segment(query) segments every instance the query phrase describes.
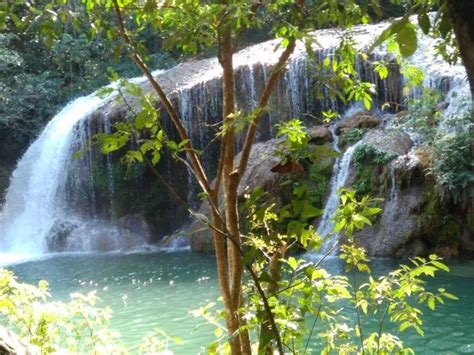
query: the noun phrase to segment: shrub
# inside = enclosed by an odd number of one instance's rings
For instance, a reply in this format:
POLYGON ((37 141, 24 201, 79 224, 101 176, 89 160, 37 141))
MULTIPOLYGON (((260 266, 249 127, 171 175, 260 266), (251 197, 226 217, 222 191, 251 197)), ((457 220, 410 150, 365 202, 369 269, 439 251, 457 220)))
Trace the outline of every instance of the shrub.
POLYGON ((455 199, 461 198, 462 192, 474 185, 474 172, 473 174, 474 163, 471 152, 471 146, 473 141, 472 132, 458 135, 447 135, 436 141, 433 146, 434 152, 434 158, 432 167, 430 171, 435 178, 436 184, 442 196, 449 195, 455 199))
POLYGON ((431 142, 435 139, 437 131, 436 130, 436 126, 442 114, 437 109, 437 107, 442 97, 441 93, 432 89, 424 88, 420 97, 411 98, 407 99, 407 114, 405 118, 404 126, 420 133, 425 141, 431 142))
MULTIPOLYGON (((112 354, 126 354, 127 350, 120 344, 119 334, 109 329, 112 312, 109 307, 103 308, 97 307, 98 299, 95 290, 86 294, 74 293, 70 295, 70 299, 68 303, 50 301, 50 295, 47 281, 40 281, 37 286, 18 282, 13 273, 4 269, 0 269, 0 311, 7 326, 15 330, 19 336, 31 344, 37 346, 42 354, 61 353, 112 354)), ((137 347, 141 353, 163 354, 168 342, 180 343, 179 339, 169 337, 159 330, 155 330, 154 334, 159 335, 160 339, 155 336, 147 336, 137 347)), ((170 354, 169 350, 166 354, 170 354)))
POLYGON ((351 129, 343 132, 340 136, 339 140, 339 144, 340 146, 353 145, 363 137, 365 133, 364 129, 357 128, 353 128, 351 129))
POLYGON ((355 168, 359 168, 365 165, 384 165, 394 159, 397 155, 391 152, 384 152, 369 144, 361 144, 355 148, 353 155, 353 160, 355 168))

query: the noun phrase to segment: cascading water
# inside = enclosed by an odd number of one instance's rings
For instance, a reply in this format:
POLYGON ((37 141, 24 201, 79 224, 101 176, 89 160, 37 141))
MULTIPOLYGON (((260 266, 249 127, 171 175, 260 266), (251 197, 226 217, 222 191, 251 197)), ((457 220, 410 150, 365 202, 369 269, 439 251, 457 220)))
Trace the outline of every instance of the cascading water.
MULTIPOLYGON (((355 148, 357 147, 359 143, 357 143, 350 147, 343 153, 342 157, 336 159, 333 166, 332 176, 330 182, 329 196, 324 209, 324 213, 320 220, 317 232, 322 238, 327 238, 322 245, 319 252, 322 254, 331 253, 333 252, 334 242, 333 238, 330 238, 333 232, 334 225, 332 219, 339 205, 339 197, 338 192, 345 184, 348 177, 350 165, 355 148)), ((335 125, 331 125, 331 130, 334 138, 333 145, 333 149, 340 154, 340 150, 338 146, 338 137, 335 133, 335 125)))
MULTIPOLYGON (((53 226, 59 221, 72 221, 77 224, 82 223, 79 217, 72 215, 68 207, 65 186, 68 172, 66 168, 73 155, 74 128, 96 110, 110 101, 117 95, 114 91, 105 97, 101 97, 95 93, 75 99, 63 108, 46 126, 39 136, 28 149, 18 163, 11 177, 4 204, 0 216, 0 246, 2 262, 11 262, 31 258, 39 257, 47 252, 47 236, 53 226)), ((144 82, 146 78, 137 78, 129 80, 136 84, 144 82)), ((108 87, 115 89, 118 85, 114 83, 108 87)), ((84 141, 84 136, 78 138, 84 141)), ((90 131, 87 136, 90 140, 90 131)))
MULTIPOLYGON (((68 209, 64 188, 66 176, 66 162, 72 153, 73 135, 79 145, 86 145, 91 136, 96 133, 89 124, 76 124, 104 104, 103 112, 112 112, 110 99, 102 99, 92 95, 76 100, 64 108, 49 124, 20 161, 12 177, 0 223, 0 247, 3 252, 21 255, 39 255, 46 250, 45 236, 56 220, 64 218, 70 220, 75 218, 68 209)), ((216 125, 221 119, 222 105, 221 70, 216 59, 207 59, 180 65, 162 74, 159 80, 178 105, 190 137, 202 154, 205 168, 211 177, 220 147, 212 141, 216 131, 216 125)), ((334 30, 316 31, 317 45, 314 58, 307 58, 304 45, 299 43, 290 61, 287 73, 278 84, 271 99, 268 112, 262 118, 258 138, 264 140, 274 136, 274 124, 290 118, 301 117, 308 125, 316 123, 311 120, 323 110, 341 111, 346 108, 342 103, 328 96, 326 88, 321 86, 317 75, 312 75, 312 68, 334 52, 340 33, 334 30), (324 97, 320 100, 312 95, 314 88, 319 85, 324 97)), ((236 99, 237 109, 247 112, 254 107, 281 49, 274 50, 277 42, 269 41, 243 50, 236 54, 234 63, 237 71, 236 99)), ((425 84, 447 91, 448 115, 455 117, 464 106, 456 105, 455 91, 465 92, 469 88, 465 83, 465 71, 461 65, 450 67, 439 61, 434 62, 432 52, 434 40, 422 36, 418 42, 420 49, 409 61, 425 70, 425 84)), ((379 100, 402 104, 402 77, 396 65, 389 65, 389 79, 381 81, 375 76, 370 64, 359 60, 357 68, 362 79, 376 84, 379 100)), ((337 190, 344 185, 354 147, 351 147, 335 163, 330 196, 318 230, 323 236, 332 230, 331 218, 338 205, 337 190)), ((83 169, 88 171, 85 175, 85 185, 91 189, 87 201, 94 206, 88 206, 94 219, 101 198, 94 193, 93 156, 88 153, 83 169)), ((362 47, 367 46, 388 24, 369 25, 354 28, 354 40, 362 47)), ((166 160, 164 167, 166 176, 172 183, 181 178, 166 160)), ((192 191, 195 184, 186 176, 187 189, 177 185, 184 192, 192 191)), ((384 49, 374 54, 374 59, 388 59, 384 49)), ((107 130, 106 120, 114 117, 103 117, 98 129, 107 130)), ((188 195, 188 202, 192 204, 193 196, 188 195)), ((110 191, 115 194, 114 186, 110 186, 110 191)), ((337 138, 333 146, 337 148, 337 138)))
POLYGON ((106 98, 100 98, 95 93, 75 100, 62 109, 49 123, 36 141, 32 144, 19 162, 11 178, 10 186, 7 191, 5 204, 1 214, 0 227, 0 247, 3 253, 2 258, 7 260, 9 254, 12 259, 18 259, 39 256, 46 251, 45 238, 47 233, 58 218, 63 218, 65 213, 64 196, 61 190, 64 186, 66 172, 64 168, 71 155, 71 145, 74 125, 109 100, 110 96, 106 98))

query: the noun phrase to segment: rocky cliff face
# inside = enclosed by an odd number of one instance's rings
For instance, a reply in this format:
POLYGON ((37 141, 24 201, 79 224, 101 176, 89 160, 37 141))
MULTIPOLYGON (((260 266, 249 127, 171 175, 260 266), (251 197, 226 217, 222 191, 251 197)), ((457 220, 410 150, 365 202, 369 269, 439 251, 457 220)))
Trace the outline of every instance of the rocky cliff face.
MULTIPOLYGON (((120 154, 104 156, 95 148, 89 149, 88 142, 96 133, 109 132, 113 129, 113 124, 126 119, 130 107, 138 109, 137 98, 126 96, 127 104, 112 101, 96 112, 87 120, 81 121, 76 128, 76 150, 85 152, 81 159, 70 162, 68 169, 71 173, 68 179, 68 205, 88 217, 114 219, 130 214, 140 213, 153 224, 158 232, 155 241, 179 227, 186 218, 188 208, 197 209, 200 201, 195 197, 200 192, 196 182, 182 163, 177 163, 169 156, 165 154, 158 167, 162 180, 170 183, 157 182, 155 177, 148 169, 138 166, 129 169, 118 163, 120 154)), ((221 119, 222 105, 221 70, 216 58, 184 63, 157 75, 157 79, 180 112, 194 147, 200 151, 204 167, 208 175, 212 176, 215 172, 219 146, 213 139, 221 119)), ((296 117, 300 118, 309 126, 320 123, 320 114, 322 110, 342 111, 347 107, 337 99, 330 98, 320 84, 320 73, 315 71, 326 57, 332 54, 337 44, 335 30, 317 31, 319 46, 313 59, 308 59, 303 44, 299 44, 273 94, 270 103, 268 113, 262 118, 257 140, 264 141, 274 137, 276 123, 296 117), (321 91, 323 98, 314 96, 315 90, 321 91)), ((274 50, 277 42, 270 41, 243 50, 235 55, 236 85, 236 108, 245 113, 254 108, 281 49, 274 50)), ((390 65, 390 75, 385 81, 379 81, 373 71, 370 63, 361 60, 357 66, 362 80, 374 82, 377 87, 379 101, 400 101, 402 77, 396 65, 390 65)), ((354 38, 361 46, 368 43, 386 25, 376 25, 369 28, 364 27, 356 28, 354 38)), ((171 139, 177 138, 177 134, 167 118, 165 112, 161 112, 166 130, 171 139)), ((145 93, 151 91, 150 84, 144 83, 142 87, 145 93)), ((237 141, 238 150, 242 143, 242 136, 237 141)))
MULTIPOLYGON (((130 107, 138 109, 137 98, 126 96, 127 104, 111 102, 76 126, 76 149, 84 152, 81 159, 69 162, 68 172, 69 206, 87 216, 118 220, 124 216, 140 214, 155 230, 149 241, 156 242, 186 222, 188 208, 198 210, 200 203, 196 197, 199 189, 194 179, 184 166, 165 154, 158 167, 161 182, 147 169, 138 165, 127 168, 119 163, 119 154, 104 157, 96 148, 89 149, 88 142, 96 133, 112 131, 114 122, 125 121, 130 107)), ((385 211, 379 222, 363 239, 372 255, 408 255, 411 243, 421 250, 419 240, 427 244, 418 226, 420 214, 424 214, 426 203, 424 183, 408 184, 403 190, 397 179, 396 168, 389 164, 393 159, 407 155, 413 143, 406 134, 382 128, 385 118, 376 118, 365 113, 353 117, 338 124, 335 131, 339 136, 339 146, 344 149, 365 136, 364 145, 376 148, 375 153, 369 149, 364 154, 375 154, 383 161, 358 170, 353 166, 348 183, 353 183, 360 192, 386 197, 385 211), (406 222, 403 228, 394 228, 397 220, 406 222), (398 197, 392 200, 392 194, 398 197)), ((216 59, 207 59, 182 64, 156 76, 180 113, 193 144, 200 151, 204 167, 209 177, 215 173, 219 146, 213 139, 221 118, 221 70, 216 59)), ((258 132, 258 141, 263 142, 274 137, 276 123, 299 117, 309 127, 320 124, 320 111, 329 109, 343 113, 348 107, 338 100, 330 98, 319 80, 321 76, 316 70, 326 57, 334 52, 337 36, 334 31, 326 30, 315 33, 320 47, 316 48, 316 55, 310 59, 306 56, 304 46, 300 43, 276 89, 258 132), (313 95, 315 90, 320 90, 322 97, 313 95)), ((280 50, 275 50, 276 42, 270 41, 246 49, 236 54, 236 107, 245 113, 253 109, 280 50)), ((360 60, 357 69, 362 80, 374 83, 377 90, 375 103, 388 102, 397 107, 404 104, 402 92, 404 80, 397 65, 390 61, 388 78, 382 81, 377 79, 369 62, 360 60)), ((423 41, 420 45, 425 54, 414 56, 413 61, 421 65, 427 74, 426 84, 439 89, 451 96, 463 84, 458 67, 448 70, 438 63, 428 62, 424 56, 432 48, 432 41, 423 41)), ((244 180, 247 185, 267 183, 271 191, 275 185, 267 165, 275 163, 271 158, 271 141, 267 145, 259 143, 255 145, 252 166, 244 180)), ((355 28, 354 39, 362 46, 369 43, 385 27, 385 24, 355 28)), ((325 127, 319 126, 312 131, 313 143, 330 141, 332 133, 325 127)), ((161 112, 167 133, 172 140, 178 137, 165 113, 161 112)), ((208 250, 211 244, 206 244, 196 237, 191 243, 194 250, 208 250)), ((141 84, 145 92, 151 91, 148 83, 141 84)), ((456 112, 456 106, 449 106, 449 111, 456 112)), ((237 146, 241 146, 241 137, 237 137, 237 146)), ((391 59, 378 54, 377 58, 391 59)))
POLYGON ((472 225, 472 199, 473 193, 472 184, 468 184, 464 189, 460 199, 455 200, 451 197, 444 197, 438 190, 434 175, 431 171, 432 161, 428 156, 427 146, 415 146, 408 135, 399 130, 383 129, 374 129, 367 133, 358 147, 361 151, 369 152, 373 155, 354 154, 354 159, 360 159, 352 164, 350 176, 346 186, 361 189, 361 193, 383 198, 383 212, 374 225, 365 229, 357 234, 357 239, 361 245, 365 247, 370 255, 404 257, 434 253, 449 257, 473 253, 474 235, 472 225))

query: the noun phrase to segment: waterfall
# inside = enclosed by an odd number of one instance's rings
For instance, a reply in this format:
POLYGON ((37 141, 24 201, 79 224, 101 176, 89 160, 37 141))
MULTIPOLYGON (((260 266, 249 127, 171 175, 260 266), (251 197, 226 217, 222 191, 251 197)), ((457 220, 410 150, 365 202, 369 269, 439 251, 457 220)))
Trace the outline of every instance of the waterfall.
MULTIPOLYGON (((79 140, 84 142, 91 138, 91 131, 86 132, 84 136, 74 137, 74 129, 78 126, 80 131, 83 122, 89 115, 112 100, 116 95, 116 90, 104 97, 100 97, 95 93, 75 99, 68 104, 48 123, 39 136, 30 146, 18 163, 11 177, 9 186, 7 190, 3 209, 0 213, 0 248, 3 262, 10 262, 42 256, 47 252, 47 236, 51 229, 57 222, 66 221, 73 221, 81 224, 80 218, 72 214, 68 207, 66 192, 67 168, 74 152, 74 140, 79 140)), ((137 84, 145 81, 144 77, 129 80, 137 84)), ((108 86, 114 89, 119 85, 114 83, 108 86)), ((92 159, 87 155, 86 160, 92 159)))
MULTIPOLYGON (((339 137, 336 133, 336 124, 334 123, 330 126, 330 130, 334 139, 332 143, 332 147, 339 155, 333 163, 331 179, 329 183, 329 196, 324 207, 324 213, 319 222, 317 232, 322 238, 327 238, 321 246, 319 253, 324 254, 328 252, 333 246, 332 238, 330 238, 333 231, 334 225, 332 219, 339 206, 339 197, 338 192, 346 183, 353 154, 355 149, 359 145, 360 141, 348 148, 347 148, 341 158, 341 151, 339 148, 339 137)), ((361 105, 356 103, 349 108, 343 115, 342 120, 352 116, 355 113, 361 109, 361 105)))
POLYGON ((2 258, 8 258, 8 253, 13 258, 37 257, 46 251, 45 239, 46 235, 56 220, 66 217, 63 191, 66 173, 64 168, 72 154, 71 145, 73 138, 73 127, 78 122, 109 100, 110 96, 101 100, 95 93, 91 95, 74 100, 61 110, 47 125, 36 141, 31 145, 18 163, 16 168, 12 175, 9 187, 6 194, 6 201, 0 216, 0 247, 3 253, 2 258))
POLYGON ((390 165, 389 171, 390 177, 390 189, 389 198, 391 201, 395 201, 397 197, 396 174, 395 176, 395 165, 393 161, 390 165))
MULTIPOLYGON (((90 220, 102 218, 104 206, 114 206, 115 197, 120 191, 114 184, 114 159, 109 157, 102 159, 108 174, 108 202, 95 190, 93 169, 96 165, 97 153, 88 151, 79 165, 68 161, 73 151, 87 146, 91 137, 97 132, 110 132, 111 123, 121 118, 126 108, 115 108, 114 93, 103 100, 94 94, 74 100, 55 116, 21 159, 12 177, 5 204, 0 216, 0 249, 9 254, 36 256, 46 252, 46 235, 56 221, 68 220, 78 222, 81 226, 90 225, 90 220), (72 188, 77 188, 78 199, 88 213, 76 213, 66 195, 65 186, 68 179, 72 180, 72 188), (94 122, 87 118, 101 108, 94 122), (83 195, 81 188, 87 190, 83 195)), ((328 95, 328 90, 315 70, 324 59, 333 54, 341 34, 335 30, 322 30, 314 32, 318 41, 314 48, 315 56, 308 57, 303 42, 299 43, 290 59, 286 72, 277 83, 266 112, 262 117, 257 136, 260 141, 274 137, 274 125, 290 118, 300 118, 308 125, 320 124, 321 111, 330 109, 341 112, 347 109, 347 105, 328 95), (312 95, 317 87, 323 97, 312 95)), ((206 172, 210 177, 215 173, 219 147, 214 137, 222 118, 222 72, 217 60, 213 58, 183 63, 163 73, 153 73, 182 115, 184 123, 192 142, 200 152, 206 172)), ((235 54, 236 86, 236 109, 245 113, 254 108, 282 49, 277 47, 278 41, 268 41, 245 49, 235 54)), ((443 124, 450 127, 450 117, 456 117, 467 106, 454 99, 457 91, 464 95, 469 89, 465 82, 465 71, 461 65, 451 66, 433 57, 434 40, 423 36, 419 41, 419 50, 409 61, 425 70, 425 85, 442 89, 447 95, 448 106, 443 124)), ((385 80, 378 80, 370 63, 359 59, 357 67, 361 80, 372 82, 377 88, 379 102, 389 101, 398 104, 403 104, 402 86, 403 78, 397 65, 389 64, 389 77, 385 80)), ((323 237, 332 231, 331 218, 339 205, 337 191, 346 181, 352 153, 356 147, 350 147, 335 163, 330 184, 330 195, 318 230, 323 237)), ((197 208, 199 202, 196 198, 198 187, 191 174, 170 159, 163 158, 160 168, 163 175, 190 205, 197 208)), ((353 36, 359 47, 368 46, 388 24, 382 23, 377 25, 355 26, 353 36)), ((177 213, 177 204, 172 204, 172 195, 164 188, 159 191, 160 213, 168 224, 168 219, 176 217, 178 224, 184 221, 184 213, 177 213)), ((166 113, 162 113, 165 127, 171 139, 177 139, 176 131, 166 119, 166 113)), ((390 60, 385 50, 380 48, 371 58, 378 60, 390 60)), ((80 236, 85 245, 93 245, 86 235, 80 236)), ((141 188, 146 192, 150 183, 143 179, 141 188)), ((97 231, 96 235, 102 234, 104 229, 89 227, 97 231)), ((131 80, 137 83, 145 82, 144 78, 131 80)), ((138 100, 130 100, 131 106, 138 105, 138 100)), ((336 134, 333 148, 338 151, 336 134)), ((149 85, 143 84, 145 91, 150 91, 149 85)))
MULTIPOLYGON (((339 200, 338 192, 346 183, 348 176, 353 153, 355 149, 359 144, 359 142, 348 148, 340 158, 336 158, 335 163, 334 161, 332 176, 330 182, 329 196, 324 209, 324 213, 320 220, 317 232, 322 238, 327 238, 321 246, 319 253, 324 254, 330 251, 334 244, 334 238, 330 238, 333 232, 334 224, 332 219, 340 204, 339 200)), ((338 146, 338 137, 335 131, 335 126, 334 124, 330 127, 334 137, 333 148, 336 152, 341 153, 338 146)))

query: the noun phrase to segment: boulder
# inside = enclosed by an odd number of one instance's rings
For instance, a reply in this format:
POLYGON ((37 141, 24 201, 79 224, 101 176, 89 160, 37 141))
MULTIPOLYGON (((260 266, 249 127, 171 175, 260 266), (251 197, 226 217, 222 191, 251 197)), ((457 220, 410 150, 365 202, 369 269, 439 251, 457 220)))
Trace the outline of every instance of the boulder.
POLYGON ((354 128, 365 129, 369 129, 377 127, 383 122, 378 118, 369 113, 365 112, 359 112, 355 114, 338 122, 335 130, 336 134, 339 135, 344 132, 354 128))
POLYGON ((393 153, 397 155, 404 155, 408 153, 413 146, 413 143, 409 135, 399 130, 391 130, 375 129, 369 131, 364 137, 362 141, 367 144, 369 144, 376 148, 380 151, 388 153, 393 153))
POLYGON ((204 201, 200 207, 196 215, 192 217, 193 219, 191 224, 189 230, 191 236, 190 241, 190 246, 192 251, 202 253, 208 253, 214 251, 214 245, 211 230, 207 227, 206 221, 211 214, 211 209, 208 201, 204 201))
MULTIPOLYGON (((426 254, 428 248, 421 238, 427 228, 419 217, 419 214, 422 210, 426 201, 424 185, 425 179, 425 173, 420 160, 414 149, 407 154, 401 155, 390 163, 390 169, 397 182, 397 186, 392 188, 391 193, 386 197, 382 214, 374 225, 366 228, 360 232, 356 233, 356 239, 367 251, 370 256, 397 257, 407 257, 426 254)), ((369 134, 364 140, 382 150, 395 153, 406 153, 410 146, 409 137, 404 137, 404 133, 399 132, 390 136, 384 142, 382 132, 375 130, 369 134)))
POLYGON ((385 257, 390 256, 396 256, 400 257, 413 256, 413 251, 409 245, 416 245, 418 254, 426 250, 415 241, 423 232, 423 226, 419 221, 417 213, 421 209, 423 202, 423 189, 417 185, 406 189, 398 193, 394 198, 386 200, 384 205, 382 214, 378 222, 360 232, 356 233, 356 239, 360 245, 364 247, 367 251, 368 255, 385 257))
POLYGON ((332 133, 328 126, 315 126, 308 129, 308 133, 310 137, 309 143, 320 145, 333 142, 334 138, 332 133))
POLYGON ((120 218, 117 223, 118 227, 125 231, 129 231, 133 234, 139 235, 148 242, 153 238, 154 231, 152 226, 142 214, 130 214, 132 215, 127 215, 120 218))
MULTIPOLYGON (((413 159, 420 160, 414 155, 407 156, 414 144, 406 133, 399 131, 394 131, 378 129, 369 130, 359 144, 366 144, 372 146, 378 151, 399 157, 387 165, 367 165, 368 168, 373 170, 371 173, 371 185, 370 189, 373 196, 377 195, 380 196, 384 195, 388 184, 388 179, 394 164, 398 161, 402 164, 412 164, 407 161, 413 159)), ((350 188, 357 179, 356 170, 352 163, 345 186, 350 188)), ((412 167, 405 167, 400 165, 399 169, 396 169, 396 173, 403 172, 407 173, 412 167)), ((422 179, 425 171, 421 171, 422 179)), ((416 164, 412 168, 419 168, 416 164)))
POLYGON ((73 231, 79 227, 79 223, 75 221, 56 221, 49 231, 47 238, 47 246, 49 251, 54 252, 65 252, 68 248, 68 241, 73 231))
POLYGON ((47 241, 48 250, 53 252, 76 251, 86 252, 93 251, 129 250, 149 243, 152 237, 153 229, 143 216, 136 214, 122 217, 116 223, 112 223, 101 220, 92 220, 82 221, 78 220, 70 221, 59 221, 54 224, 50 231, 47 241))
POLYGON ((356 233, 356 239, 361 246, 365 247, 369 255, 373 256, 394 257, 410 257, 434 253, 447 258, 456 257, 462 253, 467 254, 474 254, 474 236, 469 230, 465 208, 457 204, 453 206, 447 201, 442 201, 436 191, 435 182, 426 170, 431 158, 421 148, 416 148, 392 161, 390 169, 394 175, 395 186, 386 197, 382 213, 376 223, 360 232, 356 233))
MULTIPOLYGON (((279 184, 280 180, 284 175, 271 170, 280 163, 282 159, 276 152, 282 139, 273 139, 268 141, 254 144, 249 158, 247 170, 241 180, 238 190, 239 197, 243 197, 244 193, 247 189, 252 190, 258 186, 262 188, 266 191, 272 191, 272 195, 279 196, 282 188, 279 184)), ((204 200, 197 213, 193 216, 193 220, 189 228, 191 249, 197 252, 209 252, 214 250, 211 232, 207 226, 206 222, 211 214, 211 210, 208 202, 204 200)), ((235 163, 240 162, 240 152, 235 158, 235 163)))

